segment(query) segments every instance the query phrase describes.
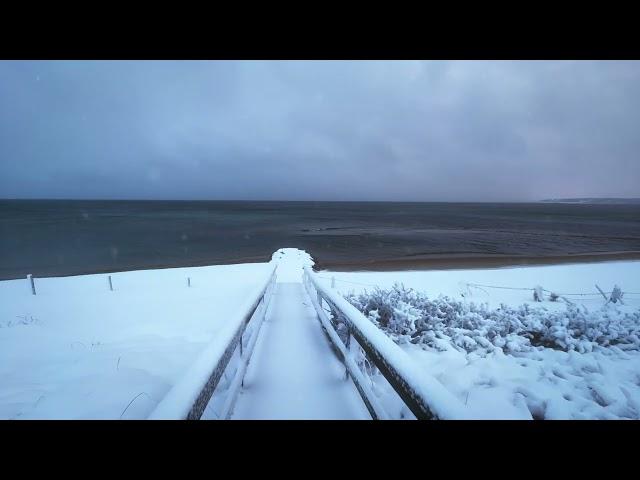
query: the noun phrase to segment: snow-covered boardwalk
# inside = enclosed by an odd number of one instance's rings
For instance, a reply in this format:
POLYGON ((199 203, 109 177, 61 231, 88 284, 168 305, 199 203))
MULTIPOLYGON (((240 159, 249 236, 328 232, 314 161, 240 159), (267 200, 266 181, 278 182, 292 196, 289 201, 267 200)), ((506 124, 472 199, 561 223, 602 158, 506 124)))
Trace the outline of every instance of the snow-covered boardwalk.
POLYGON ((277 284, 269 313, 263 325, 234 410, 231 419, 370 419, 368 412, 352 381, 345 377, 345 367, 331 350, 330 345, 317 319, 317 315, 300 281, 277 284))
POLYGON ((150 419, 365 419, 389 417, 371 391, 371 382, 366 381, 354 359, 352 349, 342 342, 333 326, 326 318, 324 302, 348 325, 349 335, 362 346, 411 411, 419 418, 465 418, 458 401, 433 379, 414 368, 408 356, 388 337, 334 291, 328 291, 318 284, 309 267, 314 263, 307 253, 298 249, 284 248, 273 254, 275 270, 257 298, 252 297, 252 307, 242 314, 243 321, 232 321, 226 334, 218 337, 184 377, 165 397, 151 414, 150 419), (224 377, 218 395, 213 394, 224 377), (274 273, 277 280, 273 289, 274 273))

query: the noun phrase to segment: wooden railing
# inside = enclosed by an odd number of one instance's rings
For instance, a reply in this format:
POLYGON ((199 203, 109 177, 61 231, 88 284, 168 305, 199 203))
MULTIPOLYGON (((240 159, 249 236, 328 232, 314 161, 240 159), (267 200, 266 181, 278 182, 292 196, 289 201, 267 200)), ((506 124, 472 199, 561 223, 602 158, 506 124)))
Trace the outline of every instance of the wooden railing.
POLYGON ((376 419, 385 419, 390 417, 382 407, 378 399, 369 387, 370 382, 359 367, 353 357, 352 341, 356 341, 370 361, 375 365, 417 419, 456 419, 469 418, 464 405, 437 380, 419 368, 406 353, 334 289, 324 286, 309 267, 304 268, 304 285, 316 311, 321 324, 338 353, 372 417, 376 419), (346 325, 348 333, 346 342, 342 341, 332 322, 332 319, 346 325), (323 302, 327 304, 333 318, 326 313, 323 302))
POLYGON ((148 418, 153 419, 181 419, 196 420, 201 418, 233 355, 239 349, 240 363, 228 388, 221 418, 229 418, 255 344, 271 298, 276 277, 275 265, 267 281, 249 301, 246 307, 242 309, 232 318, 228 319, 225 326, 178 383, 174 386, 156 407, 148 418), (250 338, 244 338, 249 322, 254 323, 250 338))

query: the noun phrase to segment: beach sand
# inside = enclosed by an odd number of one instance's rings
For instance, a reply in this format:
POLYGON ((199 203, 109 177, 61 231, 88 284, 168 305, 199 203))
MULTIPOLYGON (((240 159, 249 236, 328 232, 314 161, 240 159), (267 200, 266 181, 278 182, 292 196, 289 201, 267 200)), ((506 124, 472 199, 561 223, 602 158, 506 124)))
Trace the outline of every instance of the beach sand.
POLYGON ((424 270, 471 269, 496 268, 529 265, 545 265, 606 262, 617 260, 640 260, 640 250, 630 252, 598 252, 587 254, 575 254, 540 256, 477 255, 473 256, 453 255, 427 255, 406 259, 373 260, 369 262, 339 263, 316 261, 315 268, 319 270, 348 271, 391 271, 424 270))

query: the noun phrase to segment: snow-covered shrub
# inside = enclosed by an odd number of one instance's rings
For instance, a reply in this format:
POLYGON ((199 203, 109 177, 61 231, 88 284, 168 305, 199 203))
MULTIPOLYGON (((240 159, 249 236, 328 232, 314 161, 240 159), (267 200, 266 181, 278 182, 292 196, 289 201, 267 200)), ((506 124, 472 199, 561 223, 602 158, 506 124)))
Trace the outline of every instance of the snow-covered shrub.
POLYGON ((468 352, 486 353, 499 349, 506 353, 522 352, 533 348, 544 347, 568 351, 588 352, 596 348, 615 346, 624 350, 640 350, 640 310, 630 313, 624 313, 611 304, 591 313, 584 307, 568 304, 564 311, 551 312, 543 307, 532 307, 526 304, 513 308, 503 304, 497 309, 491 309, 485 304, 466 303, 445 296, 429 299, 426 295, 397 284, 387 290, 377 288, 371 292, 346 295, 346 299, 398 343, 408 342, 439 350, 452 348, 468 352))
POLYGON ((615 285, 612 292, 609 300, 613 303, 622 302, 623 293, 621 289, 618 285, 615 285))
POLYGON ((542 286, 537 285, 534 289, 533 295, 534 301, 538 302, 542 302, 544 298, 542 286))

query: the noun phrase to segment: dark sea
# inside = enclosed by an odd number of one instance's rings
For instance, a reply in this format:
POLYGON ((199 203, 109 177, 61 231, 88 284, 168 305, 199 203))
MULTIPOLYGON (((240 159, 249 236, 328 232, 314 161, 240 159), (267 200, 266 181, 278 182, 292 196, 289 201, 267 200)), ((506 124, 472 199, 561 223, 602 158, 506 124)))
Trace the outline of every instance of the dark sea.
POLYGON ((625 258, 640 258, 640 205, 559 204, 553 203, 425 203, 164 201, 98 201, 4 200, 0 203, 0 279, 20 278, 30 273, 36 276, 55 276, 150 268, 268 261, 275 250, 282 247, 295 247, 307 250, 322 268, 357 269, 412 268, 421 265, 462 265, 496 258, 507 263, 526 263, 530 260, 613 253, 625 258))

